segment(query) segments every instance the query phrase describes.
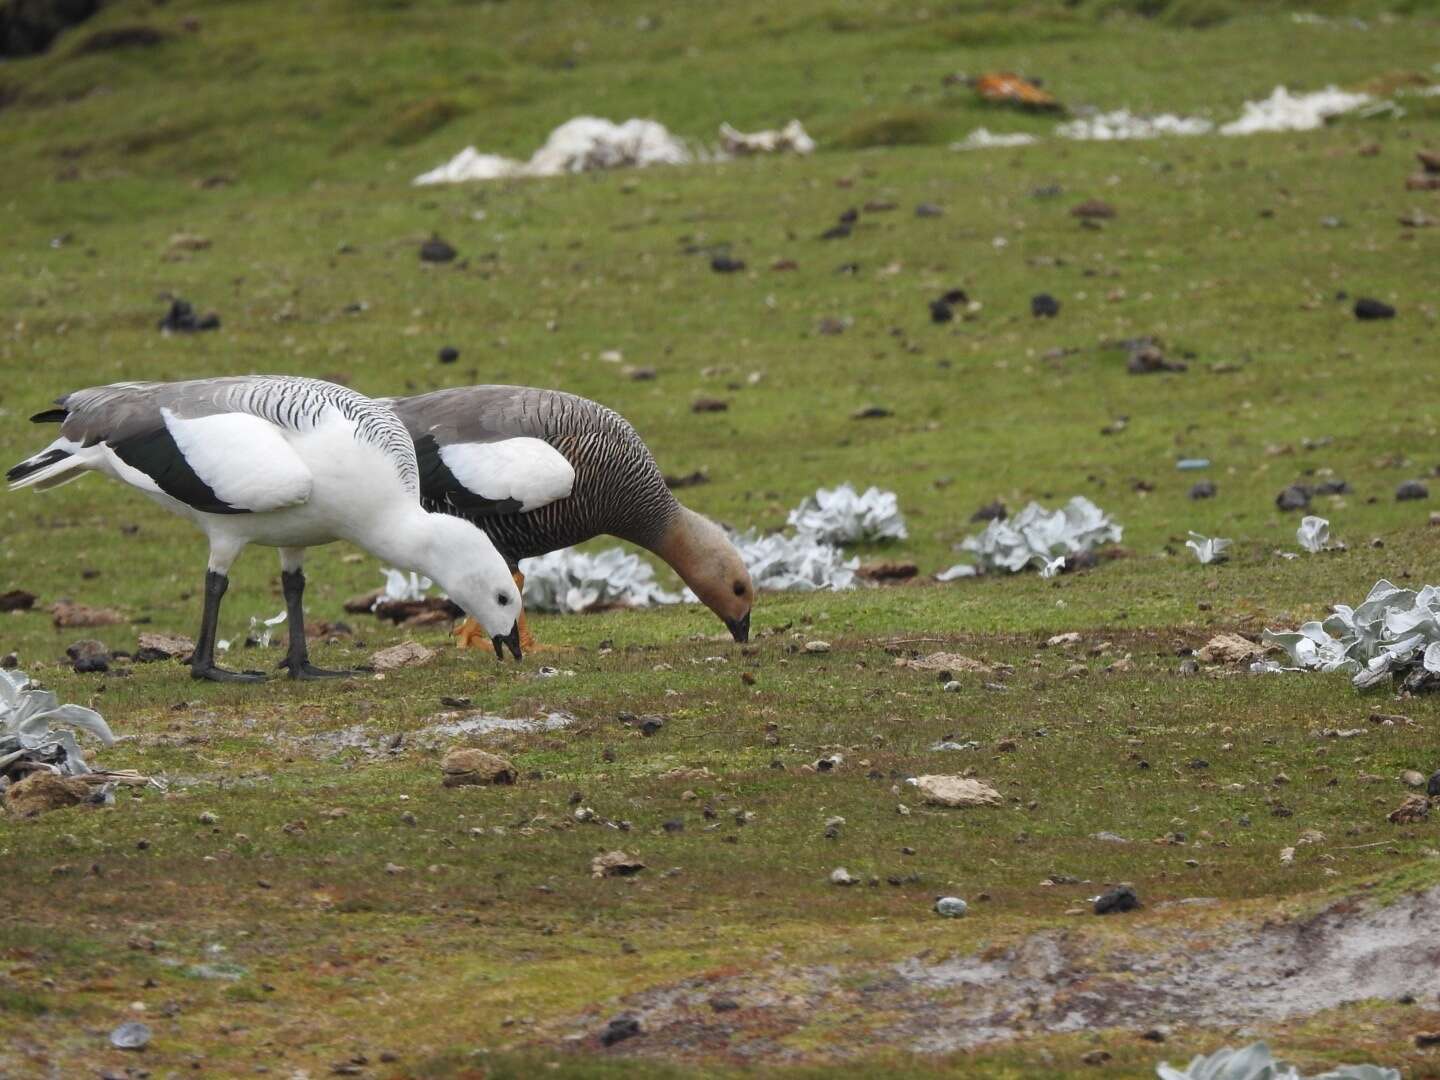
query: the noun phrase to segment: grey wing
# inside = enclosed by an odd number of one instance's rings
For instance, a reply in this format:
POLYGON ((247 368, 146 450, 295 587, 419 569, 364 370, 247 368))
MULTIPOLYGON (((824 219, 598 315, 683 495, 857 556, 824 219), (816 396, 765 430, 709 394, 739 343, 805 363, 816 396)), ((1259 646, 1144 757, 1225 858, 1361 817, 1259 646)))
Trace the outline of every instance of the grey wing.
POLYGON ((422 498, 427 504, 475 518, 531 511, 569 497, 574 487, 575 467, 552 442, 543 409, 547 392, 518 387, 488 386, 447 390, 388 402, 406 425, 414 442, 420 474, 422 498))
POLYGON ((273 422, 229 406, 226 399, 245 379, 220 379, 175 383, 122 383, 76 391, 57 400, 62 413, 61 436, 87 448, 103 443, 121 462, 149 478, 160 491, 197 510, 221 515, 277 510, 307 500, 313 477, 273 422))

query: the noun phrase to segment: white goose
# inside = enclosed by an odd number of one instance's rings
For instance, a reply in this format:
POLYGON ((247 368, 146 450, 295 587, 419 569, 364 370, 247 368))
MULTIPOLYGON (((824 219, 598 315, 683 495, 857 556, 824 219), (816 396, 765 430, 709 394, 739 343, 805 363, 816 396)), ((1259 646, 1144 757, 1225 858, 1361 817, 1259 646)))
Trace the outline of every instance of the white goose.
POLYGON ((498 657, 504 644, 520 659, 520 596, 503 559, 483 531, 457 517, 424 511, 420 503, 416 455, 406 427, 388 407, 344 387, 317 380, 280 376, 247 376, 165 383, 120 383, 76 391, 56 400, 58 407, 31 417, 36 423, 61 422, 60 438, 6 473, 10 488, 48 489, 95 470, 128 484, 202 528, 210 542, 202 626, 191 663, 193 677, 221 681, 258 681, 265 676, 219 669, 214 660, 219 605, 228 585, 228 570, 247 543, 279 547, 290 634, 286 666, 292 679, 348 674, 317 669, 308 662, 303 620, 303 549, 343 538, 395 565, 421 572, 436 581, 490 636, 498 657))

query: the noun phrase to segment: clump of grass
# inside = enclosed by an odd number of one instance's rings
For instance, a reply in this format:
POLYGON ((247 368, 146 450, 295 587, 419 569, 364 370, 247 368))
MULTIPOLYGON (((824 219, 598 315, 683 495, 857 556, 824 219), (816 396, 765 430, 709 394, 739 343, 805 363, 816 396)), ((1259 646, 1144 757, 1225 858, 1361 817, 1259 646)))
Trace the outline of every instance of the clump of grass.
POLYGON ((9 1014, 13 1016, 39 1016, 50 1012, 50 1005, 45 999, 37 995, 21 990, 0 987, 0 1015, 9 1014))
POLYGON ((889 146, 934 144, 942 140, 945 121, 943 114, 934 108, 923 106, 896 106, 882 110, 858 114, 840 130, 834 140, 835 145, 849 149, 860 149, 889 146))
POLYGON ((390 146, 409 146, 437 132, 466 111, 462 105, 451 98, 430 97, 403 108, 393 119, 386 129, 384 140, 390 146))
POLYGON ((1054 11, 1041 17, 994 13, 973 14, 917 30, 916 37, 928 38, 935 47, 987 48, 1067 39, 1079 32, 1078 20, 1071 12, 1054 11))

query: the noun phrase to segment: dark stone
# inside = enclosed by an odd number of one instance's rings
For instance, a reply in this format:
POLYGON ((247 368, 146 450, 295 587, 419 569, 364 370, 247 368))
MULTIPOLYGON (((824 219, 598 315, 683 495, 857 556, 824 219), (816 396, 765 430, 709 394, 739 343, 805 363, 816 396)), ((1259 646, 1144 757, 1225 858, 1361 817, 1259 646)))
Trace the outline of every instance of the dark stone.
POLYGON ((1341 495, 1350 493, 1351 489, 1346 481, 1327 481, 1315 486, 1314 490, 1314 494, 1319 495, 1341 495))
POLYGON ((965 304, 969 302, 968 294, 962 289, 950 289, 939 298, 941 302, 951 305, 965 304))
POLYGON ((422 262, 441 263, 450 262, 456 258, 458 254, 456 249, 436 235, 432 235, 432 237, 421 245, 419 252, 419 256, 422 262))
POLYGON ((1396 314, 1396 309, 1390 305, 1372 298, 1358 298, 1354 306, 1354 314, 1357 319, 1364 320, 1373 320, 1394 318, 1396 314))
POLYGON ((672 819, 664 822, 661 826, 666 833, 677 833, 685 831, 685 822, 680 819, 672 819))
POLYGON ((1116 216, 1115 208, 1102 200, 1096 199, 1090 199, 1072 208, 1070 212, 1072 216, 1084 219, 1110 219, 1116 216))
POLYGON ((852 224, 858 220, 859 216, 859 212, 856 208, 852 207, 839 214, 838 221, 842 224, 852 224))
POLYGON ((701 397, 692 402, 691 411, 696 413, 713 412, 722 412, 728 410, 728 402, 722 399, 709 398, 701 397))
POLYGON ((455 363, 459 358, 460 354, 458 349, 452 346, 445 346, 440 349, 438 353, 438 359, 440 363, 447 364, 455 363))
POLYGON ((473 699, 469 697, 463 697, 446 695, 440 698, 441 705, 450 708, 464 709, 469 708, 473 705, 473 699))
POLYGON ((980 507, 970 517, 970 522, 977 522, 995 520, 1005 520, 1008 516, 1008 507, 999 499, 980 507))
POLYGON ((8 612, 29 610, 33 608, 36 600, 35 595, 20 589, 16 589, 0 594, 0 612, 8 613, 8 612))
POLYGON ((1118 886, 1107 891, 1094 900, 1094 911, 1098 915, 1126 912, 1134 910, 1141 906, 1135 891, 1131 886, 1118 886))
POLYGON ((164 318, 159 323, 157 328, 164 332, 187 333, 214 330, 219 328, 220 320, 217 314, 211 313, 204 316, 197 316, 191 304, 183 299, 175 299, 164 318))
POLYGON ((641 1027, 639 1022, 635 1017, 623 1016, 610 1021, 600 1036, 600 1040, 603 1046, 609 1047, 641 1034, 641 1027))
POLYGON ((1189 491, 1189 497, 1193 500, 1213 498, 1217 492, 1217 486, 1211 481, 1206 480, 1195 483, 1189 491))
POLYGON ((1039 318, 1052 318, 1058 315, 1060 308, 1060 302, 1048 293, 1040 293, 1031 298, 1031 311, 1033 316, 1039 318))
POLYGON ((665 718, 658 716, 644 716, 639 723, 639 728, 643 736, 650 737, 654 735, 664 727, 665 723, 665 718))
POLYGON ((68 646, 66 652, 72 663, 73 670, 79 673, 104 672, 109 670, 110 652, 104 644, 94 639, 83 639, 68 646))
POLYGON ((1429 797, 1440 797, 1440 771, 1437 771, 1429 777, 1426 790, 1429 797))
POLYGON ((953 317, 953 311, 950 305, 941 300, 931 300, 929 305, 932 322, 939 324, 951 321, 953 317))
POLYGON ((737 1002, 730 998, 720 997, 710 999, 709 1004, 713 1011, 717 1013, 735 1011, 741 1007, 737 1002))
POLYGON ((744 270, 746 265, 744 261, 725 255, 717 255, 711 258, 711 269, 718 273, 731 273, 744 270))
POLYGON ((1301 485, 1291 485, 1280 492, 1277 496, 1275 502, 1278 508, 1284 511, 1299 510, 1308 507, 1311 499, 1311 490, 1301 485))
POLYGON ((1428 498, 1429 493, 1427 485, 1417 481, 1406 481, 1397 487, 1395 496, 1397 501, 1419 500, 1428 498))
POLYGON ((916 206, 915 211, 916 216, 922 218, 933 218, 943 216, 944 212, 943 208, 936 204, 930 203, 921 203, 916 206))
POLYGON ((852 232, 852 227, 850 224, 840 223, 824 231, 820 237, 823 240, 831 240, 849 237, 852 232))
POLYGON ((1189 367, 1184 361, 1170 361, 1155 344, 1146 344, 1134 350, 1128 359, 1127 370, 1132 374, 1142 374, 1162 372, 1185 372, 1189 367))

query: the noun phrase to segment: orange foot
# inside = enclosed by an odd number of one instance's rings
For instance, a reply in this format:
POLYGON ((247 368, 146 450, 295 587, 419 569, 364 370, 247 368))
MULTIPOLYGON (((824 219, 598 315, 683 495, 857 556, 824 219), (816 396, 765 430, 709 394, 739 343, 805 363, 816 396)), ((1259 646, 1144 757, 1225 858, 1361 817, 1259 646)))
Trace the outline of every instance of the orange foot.
MULTIPOLYGON (((489 637, 474 619, 467 617, 453 630, 460 648, 492 648, 492 643, 489 637)), ((539 647, 530 632, 523 612, 519 621, 520 645, 522 653, 534 652, 539 647)))
POLYGON ((467 616, 454 631, 460 648, 491 648, 491 641, 476 621, 467 616))

